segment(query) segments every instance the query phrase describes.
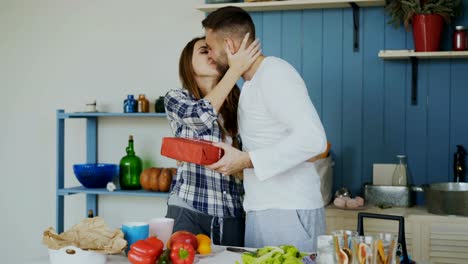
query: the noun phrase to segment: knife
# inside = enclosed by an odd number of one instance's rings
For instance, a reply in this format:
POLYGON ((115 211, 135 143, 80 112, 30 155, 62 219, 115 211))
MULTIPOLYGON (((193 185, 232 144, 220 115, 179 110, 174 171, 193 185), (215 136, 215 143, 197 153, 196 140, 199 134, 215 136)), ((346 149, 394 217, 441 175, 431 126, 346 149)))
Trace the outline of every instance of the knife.
POLYGON ((255 251, 245 250, 247 249, 241 248, 231 247, 227 247, 226 250, 229 251, 237 253, 248 253, 257 254, 257 252, 255 251))

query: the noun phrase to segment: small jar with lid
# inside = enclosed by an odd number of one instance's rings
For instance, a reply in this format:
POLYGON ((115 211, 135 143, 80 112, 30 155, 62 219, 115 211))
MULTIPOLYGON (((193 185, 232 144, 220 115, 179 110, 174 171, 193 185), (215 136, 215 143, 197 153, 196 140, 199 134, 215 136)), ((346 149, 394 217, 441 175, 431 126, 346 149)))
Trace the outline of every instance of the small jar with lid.
POLYGON ((463 26, 456 26, 455 30, 453 34, 453 50, 456 51, 464 51, 468 50, 468 37, 467 28, 463 26))

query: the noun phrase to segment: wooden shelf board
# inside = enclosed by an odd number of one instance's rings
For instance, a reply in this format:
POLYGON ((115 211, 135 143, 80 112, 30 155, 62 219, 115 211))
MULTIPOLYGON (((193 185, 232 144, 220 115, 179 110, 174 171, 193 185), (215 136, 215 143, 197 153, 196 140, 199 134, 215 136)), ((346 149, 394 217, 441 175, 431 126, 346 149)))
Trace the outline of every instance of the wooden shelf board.
POLYGON ((351 7, 350 2, 353 2, 362 7, 382 6, 386 5, 384 0, 355 0, 353 1, 337 0, 287 0, 285 1, 277 1, 255 2, 230 3, 214 4, 206 4, 198 6, 197 9, 204 12, 211 12, 219 8, 227 6, 235 6, 240 7, 247 11, 266 11, 289 10, 317 9, 330 8, 344 8, 351 7))
POLYGON ((417 52, 409 50, 383 50, 379 52, 378 56, 383 59, 408 59, 412 57, 423 59, 459 59, 468 58, 468 51, 449 51, 427 52, 417 52))
POLYGON ((161 197, 166 198, 170 194, 167 192, 153 192, 142 190, 123 190, 117 189, 110 193, 106 188, 86 188, 82 186, 77 186, 79 187, 75 187, 58 189, 57 194, 63 196, 82 193, 87 194, 105 195, 126 196, 136 196, 157 197, 161 197))
POLYGON ((66 118, 76 118, 97 117, 166 117, 166 113, 127 113, 107 112, 76 112, 72 113, 61 113, 59 114, 59 118, 65 119, 66 118))

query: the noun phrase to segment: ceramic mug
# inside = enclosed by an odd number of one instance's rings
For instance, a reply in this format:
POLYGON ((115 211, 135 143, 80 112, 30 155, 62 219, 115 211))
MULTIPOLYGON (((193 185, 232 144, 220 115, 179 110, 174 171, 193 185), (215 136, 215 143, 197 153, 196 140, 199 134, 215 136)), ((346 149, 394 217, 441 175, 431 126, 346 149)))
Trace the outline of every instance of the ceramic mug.
POLYGON ((124 233, 124 237, 127 241, 128 242, 126 252, 127 254, 129 250, 131 245, 137 241, 140 240, 148 238, 149 234, 149 226, 147 223, 143 222, 130 222, 122 224, 122 232, 124 233))
POLYGON ((156 236, 166 245, 172 234, 174 223, 174 219, 168 218, 154 218, 147 221, 149 225, 150 231, 150 236, 156 236))

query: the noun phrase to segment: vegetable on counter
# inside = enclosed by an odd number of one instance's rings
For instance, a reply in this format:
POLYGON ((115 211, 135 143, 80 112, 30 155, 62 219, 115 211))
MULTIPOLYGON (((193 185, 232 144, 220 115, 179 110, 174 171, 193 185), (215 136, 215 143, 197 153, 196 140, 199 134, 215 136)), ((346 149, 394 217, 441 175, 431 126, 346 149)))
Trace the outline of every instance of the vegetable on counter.
MULTIPOLYGON (((304 256, 308 256, 308 254, 300 252, 296 247, 289 245, 283 245, 285 246, 273 247, 264 247, 256 251, 256 253, 246 253, 242 254, 242 264, 303 264, 302 260, 304 256)), ((237 261, 236 264, 240 264, 237 261)))
POLYGON ((195 250, 192 246, 191 244, 178 241, 178 242, 173 243, 171 250, 170 257, 173 264, 191 264, 194 262, 195 256, 195 250))
POLYGON ((170 249, 166 249, 166 251, 165 249, 159 258, 157 264, 172 264, 170 257, 171 250, 170 249))
POLYGON ((151 237, 144 240, 139 240, 132 245, 130 250, 128 253, 128 260, 133 264, 154 264, 163 251, 164 245, 162 241, 155 237, 151 237))

